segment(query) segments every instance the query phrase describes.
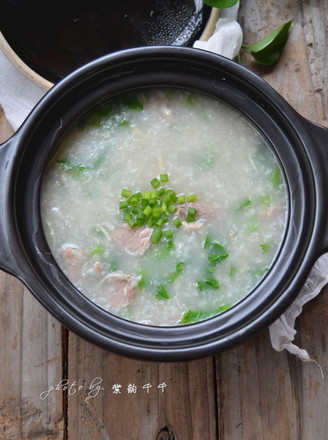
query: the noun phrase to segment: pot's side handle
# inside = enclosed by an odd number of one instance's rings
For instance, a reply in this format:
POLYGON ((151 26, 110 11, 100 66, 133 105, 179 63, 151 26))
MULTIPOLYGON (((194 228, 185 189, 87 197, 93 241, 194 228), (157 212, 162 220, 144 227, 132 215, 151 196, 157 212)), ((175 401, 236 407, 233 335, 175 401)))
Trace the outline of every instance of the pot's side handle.
POLYGON ((15 244, 13 241, 13 235, 14 221, 12 217, 11 197, 12 193, 11 176, 13 159, 15 154, 14 152, 15 148, 15 136, 4 143, 0 145, 0 269, 12 274, 15 275, 17 274, 16 266, 14 258, 15 248, 15 244))
POLYGON ((320 251, 322 254, 328 251, 328 128, 316 124, 307 120, 303 120, 310 135, 315 148, 313 159, 317 161, 316 168, 317 172, 315 176, 318 182, 319 199, 318 203, 320 207, 321 214, 321 218, 320 220, 322 224, 319 240, 320 240, 320 251))

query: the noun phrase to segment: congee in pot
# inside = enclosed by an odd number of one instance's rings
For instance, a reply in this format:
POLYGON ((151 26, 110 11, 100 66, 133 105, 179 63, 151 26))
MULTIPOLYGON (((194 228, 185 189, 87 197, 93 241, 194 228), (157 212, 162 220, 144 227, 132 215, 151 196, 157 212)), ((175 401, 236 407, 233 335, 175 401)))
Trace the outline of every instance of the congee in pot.
POLYGON ((73 126, 63 139, 44 175, 41 194, 41 213, 45 235, 55 259, 70 281, 89 299, 107 311, 128 320, 148 325, 171 326, 194 323, 224 312, 249 294, 270 269, 283 239, 287 214, 287 192, 283 174, 278 161, 266 139, 242 114, 226 104, 205 95, 183 90, 150 89, 123 96, 96 108, 73 126))

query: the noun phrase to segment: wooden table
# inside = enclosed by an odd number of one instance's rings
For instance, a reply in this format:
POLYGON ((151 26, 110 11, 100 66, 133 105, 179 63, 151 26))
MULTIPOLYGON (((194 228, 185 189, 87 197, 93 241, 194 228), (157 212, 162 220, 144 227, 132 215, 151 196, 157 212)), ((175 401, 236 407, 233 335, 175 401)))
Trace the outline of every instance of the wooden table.
MULTIPOLYGON (((129 360, 96 347, 64 329, 17 280, 6 274, 0 273, 0 348, 0 439, 67 440, 219 440, 328 440, 327 400, 328 396, 328 349, 326 333, 328 329, 328 289, 306 306, 297 323, 296 343, 308 350, 310 354, 321 366, 327 378, 322 379, 319 369, 314 363, 304 363, 286 352, 276 353, 270 345, 267 329, 239 347, 206 359, 182 363, 157 363, 129 360), (68 388, 61 386, 67 382, 68 388)), ((328 62, 328 0, 268 0, 261 2, 254 0, 241 0, 240 20, 246 44, 253 42, 283 22, 293 18, 294 23, 283 57, 274 68, 262 68, 255 65, 247 54, 243 53, 243 63, 258 73, 286 98, 304 117, 327 126, 328 108, 327 92, 328 62)), ((0 121, 1 140, 8 138, 12 132, 2 113, 0 121)))

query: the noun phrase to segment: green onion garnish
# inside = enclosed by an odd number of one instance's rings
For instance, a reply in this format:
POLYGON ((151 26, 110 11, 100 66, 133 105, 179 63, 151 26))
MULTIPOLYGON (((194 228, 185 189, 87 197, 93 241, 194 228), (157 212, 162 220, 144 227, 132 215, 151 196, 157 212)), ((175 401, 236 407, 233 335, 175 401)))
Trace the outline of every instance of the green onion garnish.
POLYGON ((163 232, 161 228, 157 227, 155 227, 150 237, 150 239, 151 243, 156 244, 158 244, 161 239, 163 232))
POLYGON ((131 191, 127 189, 123 189, 121 193, 121 196, 124 197, 129 198, 131 195, 132 191, 131 191))
POLYGON ((169 294, 166 288, 163 284, 161 284, 157 286, 156 291, 155 298, 159 300, 165 300, 170 298, 169 294))
POLYGON ((173 220, 173 222, 176 228, 179 228, 182 224, 181 220, 177 217, 173 220))
POLYGON ((160 184, 160 180, 156 178, 152 179, 150 182, 151 186, 153 186, 153 188, 157 188, 160 184))

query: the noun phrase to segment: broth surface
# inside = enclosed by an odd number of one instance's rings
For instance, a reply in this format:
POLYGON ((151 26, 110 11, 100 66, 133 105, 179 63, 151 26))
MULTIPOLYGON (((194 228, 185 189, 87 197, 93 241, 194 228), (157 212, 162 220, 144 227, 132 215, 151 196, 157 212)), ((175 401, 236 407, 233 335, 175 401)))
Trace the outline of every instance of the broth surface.
POLYGON ((186 91, 158 89, 143 91, 97 108, 73 127, 65 137, 44 176, 41 195, 41 212, 44 231, 51 250, 59 265, 74 285, 88 298, 104 309, 123 318, 148 325, 175 325, 193 323, 223 312, 244 298, 258 283, 270 268, 283 237, 287 210, 287 193, 281 170, 275 156, 264 139, 245 117, 229 106, 206 96, 186 91))

